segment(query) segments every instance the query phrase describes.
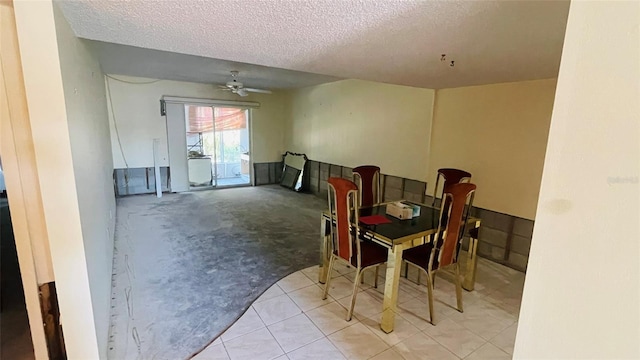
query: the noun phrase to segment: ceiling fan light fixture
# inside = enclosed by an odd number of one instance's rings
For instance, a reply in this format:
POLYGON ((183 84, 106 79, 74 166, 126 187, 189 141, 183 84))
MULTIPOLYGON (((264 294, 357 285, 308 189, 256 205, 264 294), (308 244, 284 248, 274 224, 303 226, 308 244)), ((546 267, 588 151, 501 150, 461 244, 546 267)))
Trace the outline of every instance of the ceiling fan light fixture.
POLYGON ((239 72, 234 70, 230 71, 232 78, 232 80, 223 85, 217 85, 222 90, 230 91, 233 93, 243 97, 248 96, 250 92, 272 94, 271 90, 265 89, 245 88, 243 83, 238 81, 237 78, 239 72))

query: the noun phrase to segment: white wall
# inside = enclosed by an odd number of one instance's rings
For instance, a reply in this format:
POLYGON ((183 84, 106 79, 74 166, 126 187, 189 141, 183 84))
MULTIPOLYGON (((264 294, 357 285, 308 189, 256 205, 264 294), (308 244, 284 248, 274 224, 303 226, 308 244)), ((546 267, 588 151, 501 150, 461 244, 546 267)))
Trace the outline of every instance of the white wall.
POLYGON ((549 126, 553 105, 556 83, 556 79, 550 79, 437 90, 435 105, 429 164, 428 193, 432 195, 438 168, 450 167, 468 170, 472 175, 472 182, 479 186, 473 205, 495 211, 534 220, 539 191, 549 126))
MULTIPOLYGON (((252 94, 247 97, 240 97, 229 92, 217 90, 212 84, 206 84, 139 78, 117 75, 111 75, 118 79, 143 84, 130 84, 111 79, 107 79, 111 94, 113 109, 123 151, 129 168, 146 167, 153 167, 153 138, 160 138, 160 150, 161 166, 168 166, 166 118, 160 115, 160 100, 163 95, 184 97, 259 102, 261 108, 252 110, 252 161, 257 162, 281 161, 284 150, 283 95, 277 92, 270 94, 252 94)), ((115 131, 111 109, 109 108, 112 151, 114 168, 126 168, 115 131)))
POLYGON ((82 233, 89 278, 94 317, 100 355, 106 358, 110 312, 111 284, 114 242, 115 212, 115 198, 113 184, 113 167, 104 78, 97 60, 85 43, 76 37, 58 7, 54 4, 54 12, 67 117, 78 203, 81 216, 82 233))
POLYGON ((0 2, 0 32, 2 36, 0 43, 0 115, 0 153, 2 157, 0 162, 6 172, 7 197, 11 208, 10 220, 14 235, 17 256, 24 295, 24 301, 28 317, 35 359, 49 359, 40 303, 39 284, 55 281, 54 276, 39 179, 25 89, 13 3, 9 2, 0 2))
POLYGON ((514 353, 515 359, 640 359, 640 216, 639 212, 640 132, 640 2, 619 2, 575 1, 571 3, 543 173, 542 182, 514 353))
POLYGON ((288 150, 305 154, 311 159, 351 167, 368 164, 378 165, 383 173, 419 180, 426 181, 434 94, 434 90, 356 80, 344 80, 291 91, 289 101, 289 122, 286 142, 288 150))
MULTIPOLYGON (((14 5, 29 114, 47 231, 50 248, 68 359, 95 359, 99 357, 98 345, 83 236, 69 129, 54 16, 52 1, 15 1, 14 5)), ((80 86, 79 92, 83 93, 85 88, 80 86)))

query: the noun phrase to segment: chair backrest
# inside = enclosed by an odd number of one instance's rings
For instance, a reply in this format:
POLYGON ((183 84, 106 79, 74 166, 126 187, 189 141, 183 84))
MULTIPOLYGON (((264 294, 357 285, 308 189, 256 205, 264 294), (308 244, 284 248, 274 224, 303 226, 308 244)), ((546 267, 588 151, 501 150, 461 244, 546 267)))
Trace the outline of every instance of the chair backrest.
POLYGON ((442 190, 440 193, 440 198, 442 199, 446 188, 450 185, 460 183, 470 182, 471 177, 471 173, 463 170, 451 168, 442 168, 438 169, 438 173, 436 179, 435 187, 434 188, 433 201, 432 205, 435 206, 436 201, 438 193, 438 185, 442 177, 443 180, 443 185, 442 190))
POLYGON ((353 176, 354 182, 358 185, 359 191, 360 207, 369 207, 381 202, 380 199, 381 194, 380 189, 380 168, 372 165, 367 165, 363 166, 359 166, 353 169, 353 176))
POLYGON ((336 231, 334 233, 334 226, 330 226, 331 230, 331 236, 333 243, 333 248, 337 255, 345 260, 350 261, 353 255, 354 245, 354 241, 357 253, 359 254, 359 242, 354 240, 358 238, 358 232, 357 225, 353 231, 351 229, 351 223, 357 224, 359 215, 358 212, 358 188, 354 182, 346 179, 334 177, 328 178, 328 198, 330 211, 334 214, 336 223, 335 226, 336 231))
POLYGON ((430 267, 435 269, 449 265, 457 261, 458 244, 462 238, 461 235, 466 225, 476 189, 476 185, 471 183, 458 183, 449 185, 445 190, 443 195, 443 199, 448 206, 441 207, 440 216, 440 222, 437 234, 439 234, 433 251, 430 260, 430 267))

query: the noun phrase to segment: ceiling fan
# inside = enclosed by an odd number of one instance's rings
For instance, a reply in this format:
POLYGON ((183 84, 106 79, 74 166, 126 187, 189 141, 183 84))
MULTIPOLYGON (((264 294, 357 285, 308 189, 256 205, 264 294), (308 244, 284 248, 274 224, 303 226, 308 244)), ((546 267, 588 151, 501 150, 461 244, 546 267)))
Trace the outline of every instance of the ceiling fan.
POLYGON ((232 80, 228 82, 224 85, 217 85, 220 89, 225 91, 229 91, 240 96, 244 97, 249 95, 249 92, 270 94, 273 92, 266 89, 248 88, 244 87, 243 83, 238 81, 237 77, 239 73, 238 71, 230 71, 232 78, 232 80))

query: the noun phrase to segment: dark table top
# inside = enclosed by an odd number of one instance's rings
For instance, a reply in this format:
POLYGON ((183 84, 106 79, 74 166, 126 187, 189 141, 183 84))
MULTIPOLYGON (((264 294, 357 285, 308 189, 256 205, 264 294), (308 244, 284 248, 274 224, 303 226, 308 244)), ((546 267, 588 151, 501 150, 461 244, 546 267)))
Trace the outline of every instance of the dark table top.
POLYGON ((417 204, 421 206, 420 215, 411 219, 401 220, 386 214, 386 203, 369 208, 362 208, 360 211, 360 217, 374 215, 380 215, 384 216, 392 222, 390 223, 371 225, 360 223, 361 230, 369 230, 375 233, 378 237, 382 237, 394 243, 400 241, 428 235, 434 233, 437 229, 438 225, 439 209, 417 204))
MULTIPOLYGON (((420 215, 412 219, 405 220, 401 220, 386 214, 386 203, 368 208, 360 208, 360 217, 375 215, 380 215, 385 217, 391 221, 390 223, 371 225, 360 223, 359 226, 362 234, 366 237, 374 237, 387 243, 393 245, 425 236, 428 236, 436 232, 438 227, 438 220, 440 213, 440 209, 412 202, 404 201, 405 202, 420 206, 420 215)), ((472 224, 481 219, 470 217, 467 220, 467 224, 472 224)), ((324 212, 324 216, 328 219, 328 212, 324 212)))

